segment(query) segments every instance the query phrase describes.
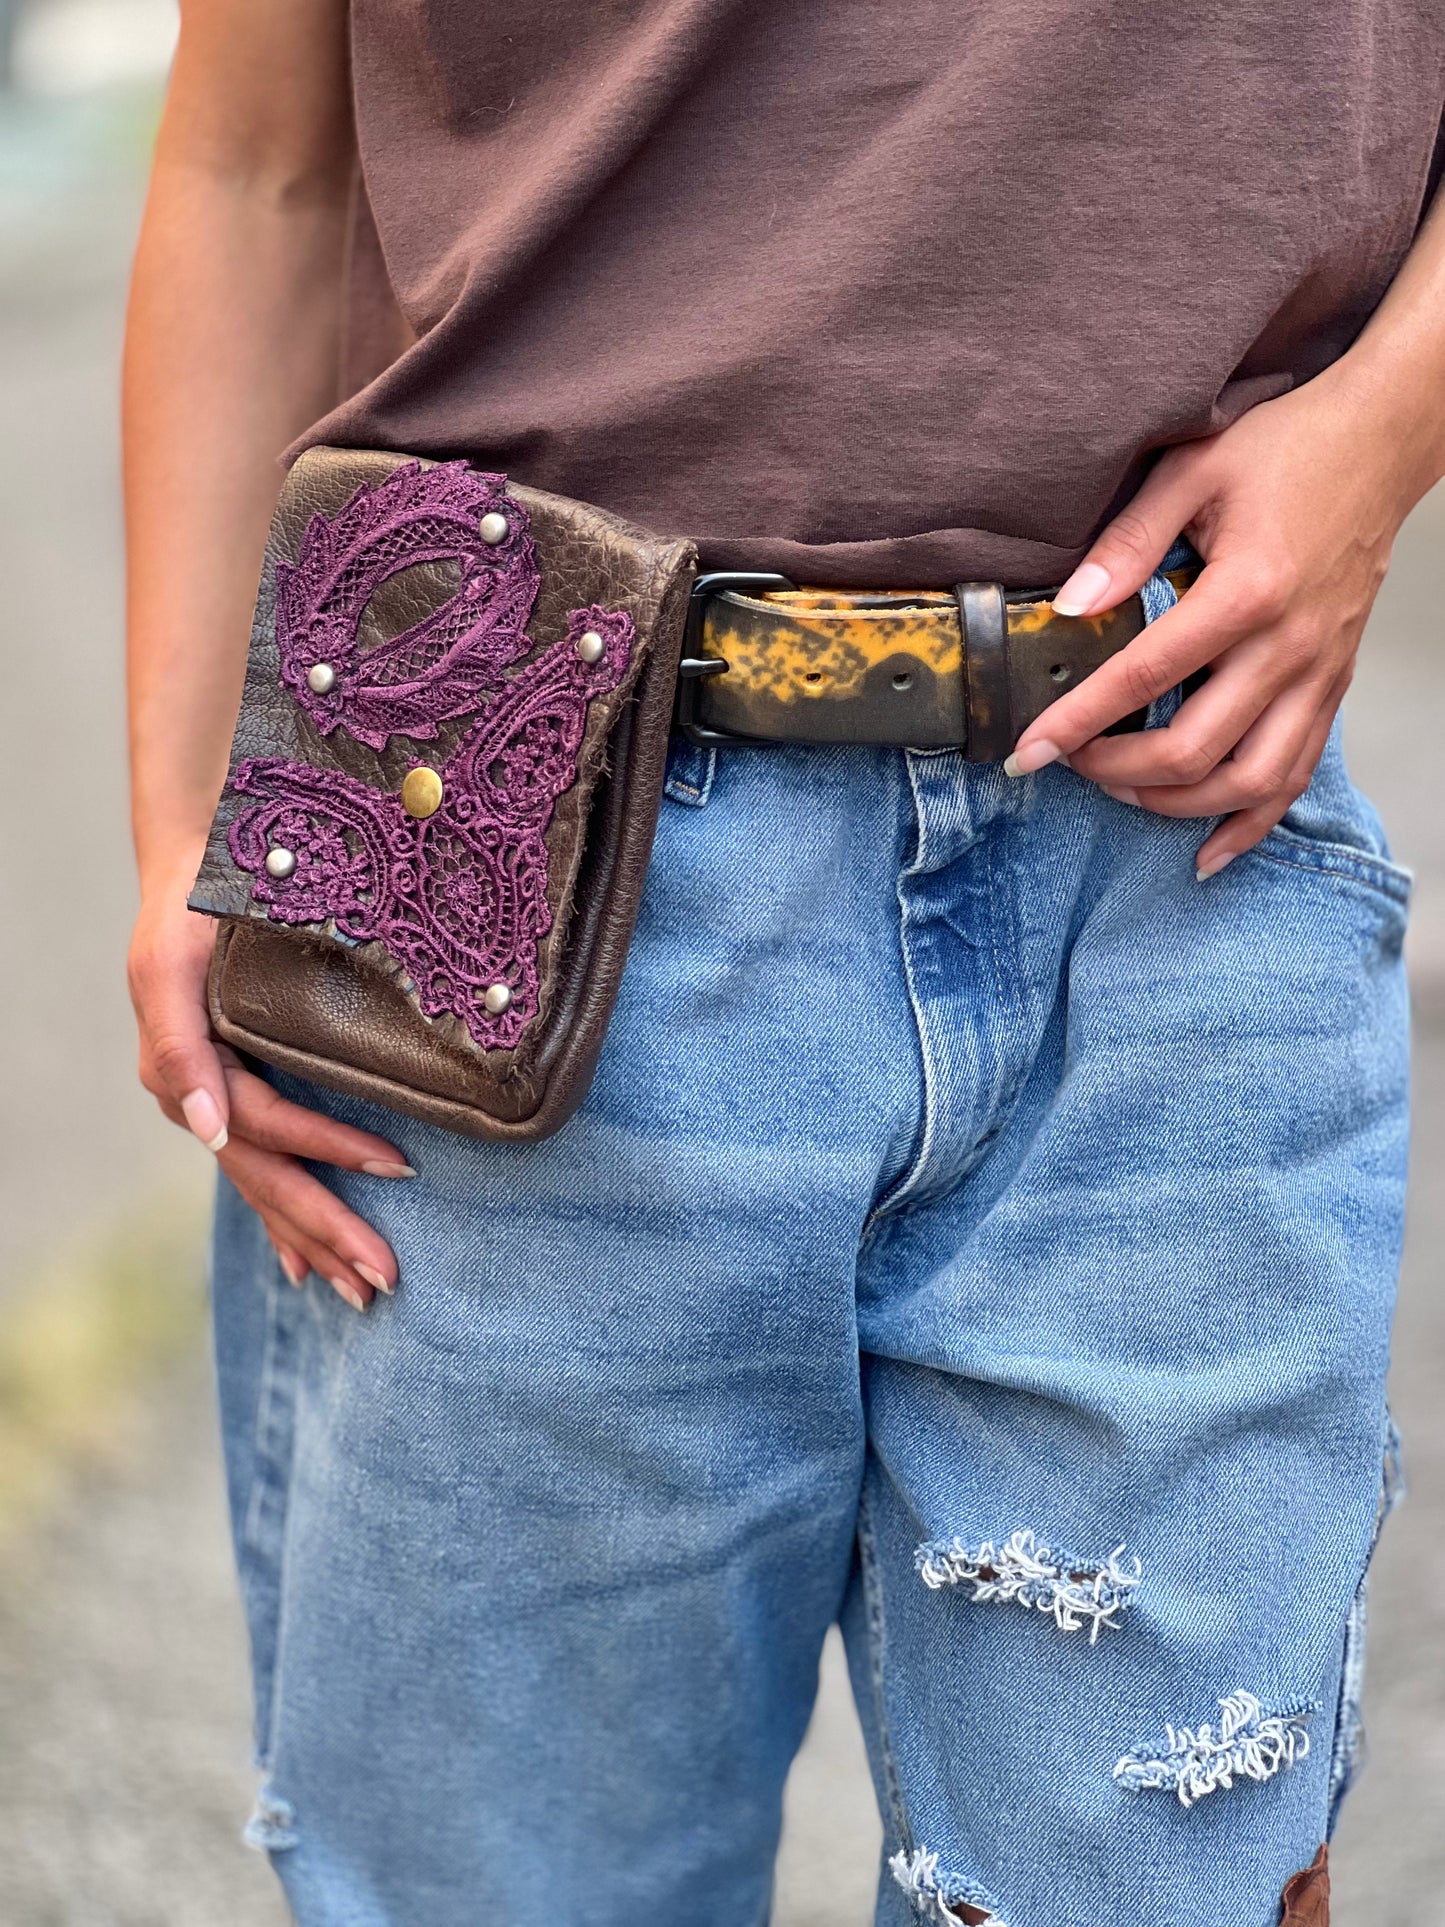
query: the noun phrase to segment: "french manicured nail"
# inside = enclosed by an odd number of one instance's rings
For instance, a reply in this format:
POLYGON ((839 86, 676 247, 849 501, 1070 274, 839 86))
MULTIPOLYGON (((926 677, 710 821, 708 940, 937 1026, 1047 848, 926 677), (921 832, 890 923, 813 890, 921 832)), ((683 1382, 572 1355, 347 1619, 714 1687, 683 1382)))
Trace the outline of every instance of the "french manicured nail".
POLYGON ((283 1271, 291 1284, 299 1289, 303 1285, 309 1269, 303 1262, 287 1254, 277 1253, 283 1271))
POLYGON ((1055 613, 1064 616, 1080 616, 1092 610, 1107 594, 1111 585, 1110 573, 1099 563, 1085 562, 1079 566, 1067 580, 1053 599, 1052 608, 1055 613))
POLYGON ((386 1281, 380 1273, 361 1263, 354 1263, 354 1268, 361 1277, 378 1292, 389 1296, 395 1288, 386 1281))
POLYGON ((1238 852, 1219 852, 1198 864, 1196 871, 1196 880, 1201 883, 1216 875, 1233 861, 1238 852))
POLYGON ((1105 793, 1117 801, 1132 806, 1137 806, 1139 802, 1139 795, 1137 789, 1126 786, 1119 786, 1115 787, 1104 785, 1105 793))
POLYGON ((210 1093, 198 1088, 181 1100, 181 1108, 188 1127, 210 1152, 218 1153, 228 1142, 228 1133, 218 1105, 210 1093))
POLYGON ((355 1290, 347 1281, 339 1279, 331 1279, 332 1287, 358 1312, 364 1312, 366 1308, 365 1302, 355 1290))
POLYGON ((406 1179, 415 1177, 417 1173, 415 1169, 403 1163, 375 1160, 370 1160, 362 1163, 361 1170, 365 1173, 379 1178, 392 1179, 406 1179))
POLYGON ((1013 752, 1003 762, 1004 773, 1009 777, 1015 778, 1033 773, 1059 760, 1063 756, 1060 747, 1047 739, 1037 739, 1021 749, 1013 752))

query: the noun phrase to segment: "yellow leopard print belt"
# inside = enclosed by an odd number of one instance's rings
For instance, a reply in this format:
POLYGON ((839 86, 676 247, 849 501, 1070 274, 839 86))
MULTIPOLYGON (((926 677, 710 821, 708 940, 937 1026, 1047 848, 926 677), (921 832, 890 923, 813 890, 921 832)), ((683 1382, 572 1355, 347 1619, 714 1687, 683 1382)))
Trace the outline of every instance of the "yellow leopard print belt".
MULTIPOLYGON (((751 591, 721 585, 706 598, 692 632, 679 720, 695 741, 852 741, 927 748, 960 747, 975 761, 1005 756, 1022 729, 1050 703, 1127 644, 1144 626, 1143 607, 1137 595, 1102 616, 1075 619, 1054 614, 1048 592, 1005 592, 995 584, 967 585, 958 591, 872 592, 785 588, 751 591)), ((1168 576, 1178 595, 1192 584, 1198 569, 1185 569, 1168 576)))

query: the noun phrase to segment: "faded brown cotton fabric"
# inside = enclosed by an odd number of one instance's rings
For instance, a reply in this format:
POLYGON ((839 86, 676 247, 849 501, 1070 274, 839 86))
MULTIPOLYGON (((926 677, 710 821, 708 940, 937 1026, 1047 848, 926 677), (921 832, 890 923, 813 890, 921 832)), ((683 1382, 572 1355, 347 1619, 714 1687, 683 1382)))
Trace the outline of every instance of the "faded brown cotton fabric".
POLYGON ((1429 189, 1445 90, 1445 5, 1435 0, 616 0, 354 0, 354 80, 364 181, 350 271, 349 384, 375 373, 395 338, 381 262, 416 344, 305 438, 471 459, 699 541, 710 565, 768 567, 818 585, 927 586, 985 577, 1016 586, 1057 582, 1140 477, 1147 450, 1214 430, 1318 371, 1349 344, 1399 268, 1429 189))

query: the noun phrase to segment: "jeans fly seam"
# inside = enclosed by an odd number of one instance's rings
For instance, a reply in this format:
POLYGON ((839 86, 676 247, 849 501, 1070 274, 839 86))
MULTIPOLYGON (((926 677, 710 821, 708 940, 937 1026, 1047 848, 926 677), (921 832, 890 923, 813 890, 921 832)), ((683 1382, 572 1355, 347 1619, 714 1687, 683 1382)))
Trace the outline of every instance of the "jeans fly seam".
POLYGON ((865 1600, 865 1624, 868 1645, 870 1682, 873 1690, 875 1724, 878 1734, 880 1756, 890 1815, 903 1851, 911 1852, 914 1846, 889 1731, 883 1675, 885 1635, 885 1619, 876 1545, 866 1487, 859 1494, 857 1532, 865 1600))
MULTIPOLYGON (((928 1122, 925 1138, 911 1167, 876 1208, 865 1227, 865 1238, 881 1213, 899 1220, 933 1199, 907 1196, 917 1187, 932 1156, 937 1136, 937 1066, 929 1047, 925 1018, 915 1001, 915 1014, 925 1061, 928 1090, 928 1122)), ((977 1132, 973 1145, 954 1170, 948 1189, 953 1190, 974 1172, 1001 1128, 1000 1119, 1010 1110, 1027 1079, 1029 1066, 1023 1065, 1009 1073, 1000 1065, 987 1107, 991 1122, 977 1132)), ((987 844, 982 853, 990 913, 990 950, 999 1005, 1008 1013, 1013 1038, 1024 1036, 1023 1001, 1016 983, 1009 980, 999 942, 999 897, 995 874, 995 852, 987 844)), ((1007 918, 1015 950, 1018 946, 1017 925, 1010 905, 1007 918)))
MULTIPOLYGON (((990 842, 985 848, 984 855, 990 909, 991 943, 1000 1008, 1010 1012, 1013 1041, 1021 1039, 1025 1033, 1023 998, 1016 979, 1006 975, 999 939, 1000 916, 999 911, 1000 896, 996 881, 996 850, 990 842)), ((997 1134, 998 1120, 1012 1105, 1026 1078, 1026 1067, 1022 1066, 1002 1078, 990 1107, 994 1121, 983 1138, 977 1142, 965 1168, 965 1174, 974 1168, 984 1144, 997 1134)), ((1007 907, 1007 919, 1013 954, 1017 958, 1020 948, 1018 926, 1013 897, 1005 892, 1003 899, 1007 907)))
POLYGON ((928 851, 928 822, 908 751, 904 751, 904 761, 919 839, 913 861, 900 872, 895 886, 899 909, 899 940, 905 983, 921 1057, 922 1075, 922 1124, 916 1152, 894 1184, 873 1209, 865 1223, 862 1237, 866 1239, 880 1218, 904 1202, 919 1183, 930 1158, 935 1137, 938 1069, 917 988, 908 941, 910 913, 904 890, 905 883, 922 872, 928 851))

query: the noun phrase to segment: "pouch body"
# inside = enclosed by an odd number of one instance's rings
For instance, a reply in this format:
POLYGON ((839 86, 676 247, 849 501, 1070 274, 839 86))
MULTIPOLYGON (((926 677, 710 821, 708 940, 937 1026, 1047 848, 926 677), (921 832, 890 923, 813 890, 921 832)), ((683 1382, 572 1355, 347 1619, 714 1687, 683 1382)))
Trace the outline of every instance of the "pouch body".
POLYGON ((212 1023, 221 1039, 275 1066, 452 1130, 503 1141, 537 1139, 556 1131, 586 1095, 621 979, 656 826, 687 600, 697 565, 691 544, 646 533, 605 512, 469 468, 383 453, 313 448, 289 472, 268 539, 230 768, 189 906, 222 919, 208 990, 212 1023))

